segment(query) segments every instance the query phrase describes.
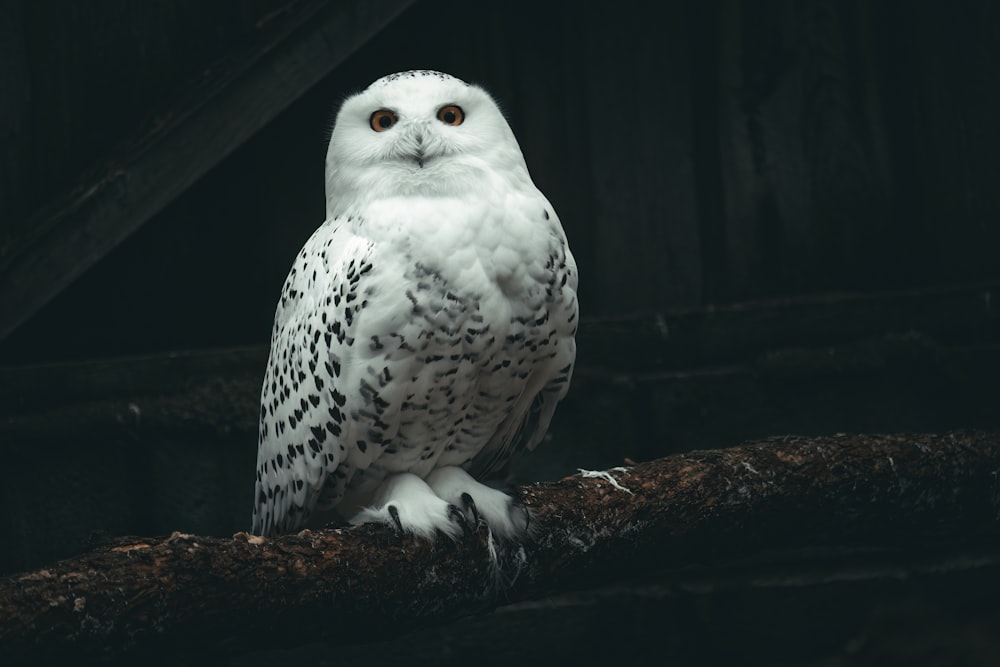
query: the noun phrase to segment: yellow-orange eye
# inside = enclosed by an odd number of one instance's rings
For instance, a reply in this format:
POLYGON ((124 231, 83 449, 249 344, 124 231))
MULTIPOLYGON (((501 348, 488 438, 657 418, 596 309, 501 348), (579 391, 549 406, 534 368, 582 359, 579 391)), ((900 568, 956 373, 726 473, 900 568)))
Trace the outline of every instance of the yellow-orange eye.
POLYGON ((447 105, 439 109, 437 116, 438 120, 447 125, 456 126, 461 125, 464 121, 464 111, 458 105, 447 105))
POLYGON ((387 109, 381 109, 374 112, 370 118, 370 124, 372 129, 377 132, 383 132, 395 125, 398 119, 395 113, 387 109))

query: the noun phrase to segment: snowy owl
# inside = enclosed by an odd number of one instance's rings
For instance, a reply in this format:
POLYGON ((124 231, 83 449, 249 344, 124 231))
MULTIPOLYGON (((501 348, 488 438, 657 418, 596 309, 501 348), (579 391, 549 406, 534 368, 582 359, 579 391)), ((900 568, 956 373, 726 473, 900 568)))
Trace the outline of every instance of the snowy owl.
POLYGON ((353 523, 382 522, 398 531, 432 539, 439 532, 453 538, 484 525, 498 539, 517 540, 525 535, 530 519, 525 508, 508 495, 476 480, 499 469, 515 451, 534 448, 543 439, 557 404, 567 392, 575 359, 578 314, 576 265, 553 207, 531 180, 516 139, 493 99, 483 89, 437 71, 411 71, 385 76, 344 102, 337 116, 326 158, 326 220, 312 235, 294 261, 277 306, 262 394, 252 531, 275 536, 337 515, 353 523))

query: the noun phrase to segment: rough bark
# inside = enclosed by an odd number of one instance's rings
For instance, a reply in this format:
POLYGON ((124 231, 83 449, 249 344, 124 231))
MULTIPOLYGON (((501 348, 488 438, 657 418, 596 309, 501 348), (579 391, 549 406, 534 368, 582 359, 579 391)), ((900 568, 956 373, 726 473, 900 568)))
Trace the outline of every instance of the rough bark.
POLYGON ((406 628, 491 609, 495 605, 659 568, 731 559, 767 550, 822 545, 913 545, 998 538, 1000 432, 935 435, 843 435, 815 438, 783 437, 720 450, 698 451, 591 475, 582 474, 517 490, 534 515, 534 541, 522 549, 504 548, 499 571, 491 565, 484 533, 456 542, 429 543, 397 536, 383 526, 322 530, 266 540, 241 533, 227 539, 180 534, 154 538, 122 538, 79 557, 0 581, 0 657, 4 660, 60 656, 89 657, 116 655, 128 649, 160 650, 183 637, 186 646, 199 641, 216 648, 263 647, 323 638, 331 643, 370 640, 406 628))

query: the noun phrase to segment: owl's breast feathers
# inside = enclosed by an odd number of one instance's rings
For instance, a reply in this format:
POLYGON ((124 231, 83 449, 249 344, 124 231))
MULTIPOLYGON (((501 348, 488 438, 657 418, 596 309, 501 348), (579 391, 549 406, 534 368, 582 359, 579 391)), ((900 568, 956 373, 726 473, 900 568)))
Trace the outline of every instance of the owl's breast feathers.
POLYGON ((533 448, 544 435, 558 401, 566 394, 573 367, 577 319, 576 268, 555 214, 538 191, 495 199, 397 198, 377 202, 323 225, 309 240, 294 264, 279 303, 262 401, 255 530, 267 533, 298 529, 312 510, 336 507, 347 492, 351 503, 367 503, 366 493, 389 474, 406 471, 423 477, 442 465, 460 466, 479 474, 498 468, 518 449, 533 448))

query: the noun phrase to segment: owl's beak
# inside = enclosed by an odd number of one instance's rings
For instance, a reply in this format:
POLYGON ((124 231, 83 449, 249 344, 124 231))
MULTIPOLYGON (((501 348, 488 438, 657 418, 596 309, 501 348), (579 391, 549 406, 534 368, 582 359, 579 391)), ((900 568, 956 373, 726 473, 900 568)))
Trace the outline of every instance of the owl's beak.
POLYGON ((420 124, 414 124, 409 127, 405 139, 405 153, 403 157, 408 160, 412 160, 416 164, 418 168, 423 168, 429 160, 427 141, 429 138, 427 128, 420 124))
POLYGON ((418 129, 414 136, 416 144, 416 149, 414 158, 419 168, 423 168, 425 154, 423 141, 424 139, 423 133, 418 129))

